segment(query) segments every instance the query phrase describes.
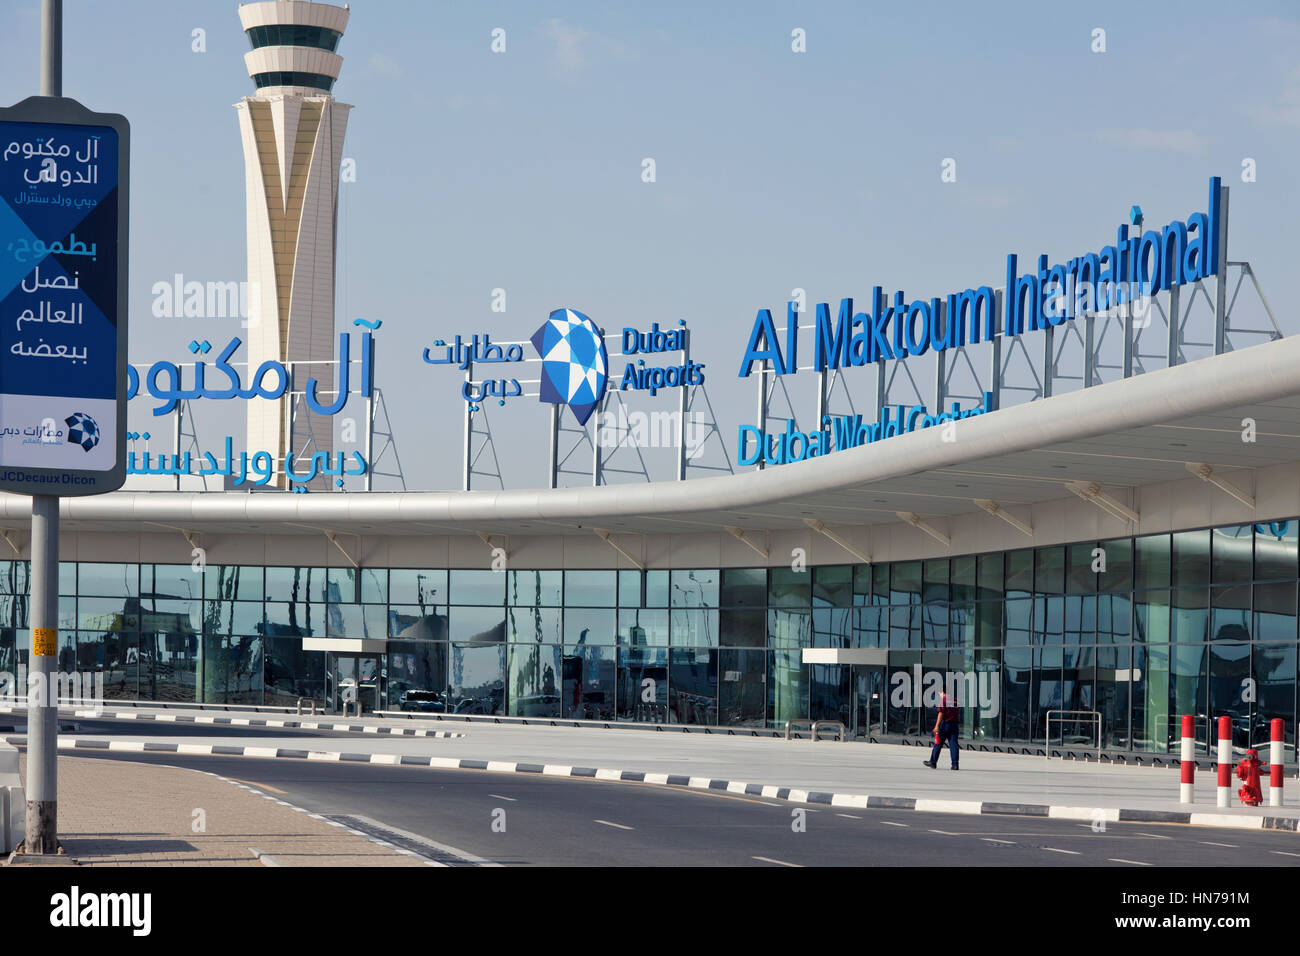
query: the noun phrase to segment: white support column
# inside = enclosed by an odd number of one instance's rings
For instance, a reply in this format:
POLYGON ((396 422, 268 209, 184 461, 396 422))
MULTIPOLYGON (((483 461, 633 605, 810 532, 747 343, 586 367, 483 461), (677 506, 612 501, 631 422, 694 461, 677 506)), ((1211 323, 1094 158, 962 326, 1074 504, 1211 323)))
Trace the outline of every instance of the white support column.
POLYGON ((757 553, 766 560, 770 557, 769 550, 758 545, 747 538, 744 529, 736 526, 726 525, 723 529, 757 553))
POLYGON ((1214 473, 1213 469, 1208 464, 1189 462, 1184 465, 1189 472, 1204 481, 1216 487, 1234 499, 1252 509, 1255 508, 1255 498, 1214 473))
POLYGON ((986 499, 972 499, 976 505, 989 514, 1002 520, 1011 525, 1027 536, 1033 537, 1033 527, 1007 512, 997 501, 986 499))
POLYGON ((638 569, 644 571, 645 567, 643 563, 636 558, 614 540, 609 530, 601 528, 593 528, 593 532, 638 569))
POLYGON ((917 514, 910 512, 896 512, 897 516, 910 525, 922 531, 947 547, 951 547, 951 538, 927 523, 917 514))
POLYGON ((820 519, 810 518, 803 518, 804 522, 808 527, 824 536, 855 557, 864 564, 870 565, 872 562, 870 557, 853 547, 832 531, 820 519))
POLYGON ((1114 517, 1134 524, 1138 523, 1140 518, 1139 514, 1103 491, 1097 482, 1067 481, 1065 485, 1067 489, 1082 499, 1091 503, 1114 517))

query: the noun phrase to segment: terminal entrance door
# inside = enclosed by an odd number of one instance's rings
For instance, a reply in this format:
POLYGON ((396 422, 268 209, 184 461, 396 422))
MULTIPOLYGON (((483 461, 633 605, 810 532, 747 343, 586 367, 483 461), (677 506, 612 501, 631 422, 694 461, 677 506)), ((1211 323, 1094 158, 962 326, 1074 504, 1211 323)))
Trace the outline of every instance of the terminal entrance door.
POLYGON ((341 710, 345 699, 361 702, 363 713, 383 708, 381 681, 380 658, 372 656, 364 656, 342 653, 330 654, 333 659, 332 712, 341 710))
POLYGON ((854 738, 883 734, 886 700, 885 666, 880 665, 852 665, 851 677, 853 725, 851 731, 854 738))

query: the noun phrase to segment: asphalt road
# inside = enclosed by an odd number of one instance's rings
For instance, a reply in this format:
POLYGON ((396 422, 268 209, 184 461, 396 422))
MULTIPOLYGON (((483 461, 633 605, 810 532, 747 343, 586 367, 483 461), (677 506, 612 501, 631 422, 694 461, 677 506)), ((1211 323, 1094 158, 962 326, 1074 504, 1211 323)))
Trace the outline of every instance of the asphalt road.
POLYGON ((1107 824, 1103 833, 1077 821, 808 807, 748 796, 653 785, 500 773, 277 759, 86 752, 77 756, 156 763, 208 771, 251 785, 281 800, 352 825, 443 862, 458 864, 473 858, 509 865, 638 866, 961 866, 1160 867, 1293 866, 1300 862, 1300 834, 1153 824, 1107 824))
MULTIPOLYGON (((275 737, 282 738, 289 734, 295 737, 356 738, 358 734, 345 731, 329 731, 294 728, 262 727, 241 725, 180 722, 164 722, 140 720, 99 720, 80 718, 60 718, 58 734, 66 736, 87 737, 101 736, 122 737, 148 735, 160 738, 185 737, 275 737)), ((26 734, 28 725, 24 715, 0 717, 0 734, 26 734)))

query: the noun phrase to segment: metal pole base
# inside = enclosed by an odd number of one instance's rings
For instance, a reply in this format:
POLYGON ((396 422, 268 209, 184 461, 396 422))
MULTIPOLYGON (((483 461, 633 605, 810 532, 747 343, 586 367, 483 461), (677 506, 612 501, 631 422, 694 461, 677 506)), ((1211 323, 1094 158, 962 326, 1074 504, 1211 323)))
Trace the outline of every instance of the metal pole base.
POLYGON ((56 854, 60 851, 57 839, 57 801, 37 801, 27 800, 26 805, 26 831, 28 838, 23 851, 28 854, 56 854))

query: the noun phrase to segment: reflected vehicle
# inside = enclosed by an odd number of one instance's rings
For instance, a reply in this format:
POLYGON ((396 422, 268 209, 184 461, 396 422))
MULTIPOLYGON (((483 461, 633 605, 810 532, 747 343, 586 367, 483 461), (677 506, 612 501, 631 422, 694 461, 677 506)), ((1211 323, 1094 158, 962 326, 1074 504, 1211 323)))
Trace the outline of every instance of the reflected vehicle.
POLYGON ((400 699, 400 709, 404 711, 445 713, 447 709, 447 705, 443 695, 439 692, 424 690, 409 690, 402 693, 400 699))

